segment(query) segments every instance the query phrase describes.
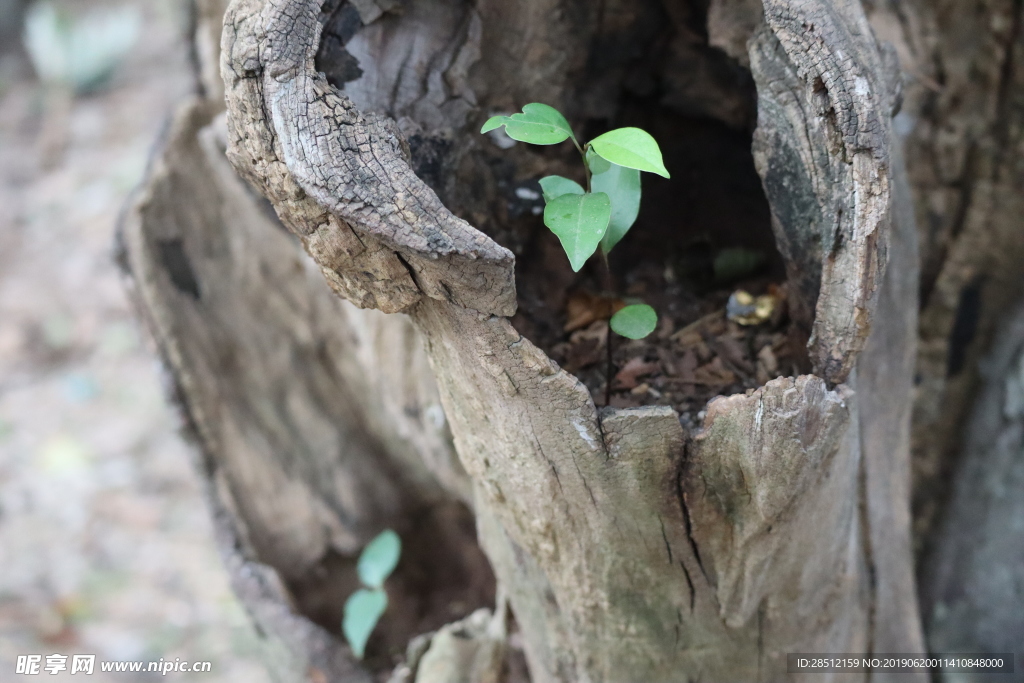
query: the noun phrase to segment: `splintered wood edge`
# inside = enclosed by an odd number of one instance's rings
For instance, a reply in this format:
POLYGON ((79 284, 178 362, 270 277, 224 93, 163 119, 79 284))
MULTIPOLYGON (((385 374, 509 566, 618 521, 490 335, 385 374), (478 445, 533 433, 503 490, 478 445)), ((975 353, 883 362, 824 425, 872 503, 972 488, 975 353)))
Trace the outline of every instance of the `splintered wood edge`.
MULTIPOLYGON (((450 212, 409 167, 407 149, 394 121, 379 115, 361 113, 314 68, 321 29, 318 0, 234 0, 226 14, 222 59, 229 118, 229 157, 241 174, 262 187, 288 227, 301 236, 337 292, 361 306, 392 312, 408 310, 421 295, 492 314, 511 316, 516 310, 513 254, 450 212), (327 257, 309 241, 339 241, 350 228, 362 244, 344 256, 327 257)), ((824 89, 830 105, 828 117, 843 148, 838 152, 846 166, 843 197, 821 197, 824 204, 841 206, 822 252, 822 277, 810 347, 815 372, 834 385, 845 380, 867 338, 887 251, 890 199, 889 158, 891 97, 880 54, 859 7, 837 10, 826 3, 810 0, 794 7, 776 0, 765 0, 765 21, 803 78, 807 89, 824 89), (840 59, 833 47, 846 47, 840 59)))
POLYGON ((823 235, 821 281, 809 349, 815 372, 834 385, 846 380, 868 338, 887 259, 890 224, 891 194, 890 149, 892 141, 890 114, 898 96, 898 90, 859 3, 841 3, 839 7, 820 0, 807 0, 797 3, 780 0, 763 0, 766 23, 803 81, 804 97, 809 103, 815 93, 827 97, 828 107, 817 113, 808 105, 799 115, 820 118, 837 146, 829 151, 830 165, 841 168, 841 182, 817 189, 819 204, 828 211, 835 211, 830 234, 823 235))
POLYGON ((118 223, 117 236, 120 265, 129 283, 129 290, 135 309, 152 333, 160 356, 171 373, 173 402, 177 405, 183 420, 182 436, 197 449, 200 457, 196 463, 204 498, 210 506, 214 522, 215 543, 222 557, 233 590, 260 631, 266 647, 266 662, 276 674, 290 680, 306 680, 315 683, 326 676, 361 683, 369 683, 370 677, 333 636, 296 611, 277 569, 255 560, 242 516, 237 509, 223 470, 216 464, 205 411, 192 400, 194 389, 190 370, 185 367, 179 344, 172 331, 167 306, 162 297, 162 286, 145 246, 146 212, 154 200, 155 189, 168 181, 185 148, 211 119, 216 110, 208 101, 189 99, 177 108, 140 185, 133 193, 118 223))
POLYGON ((331 286, 359 306, 373 306, 389 312, 407 310, 421 295, 489 313, 511 317, 516 311, 513 254, 450 212, 409 166, 407 147, 395 123, 382 115, 360 113, 346 96, 329 84, 313 65, 321 33, 319 0, 234 0, 226 13, 222 49, 222 73, 226 87, 230 158, 236 169, 269 197, 286 226, 303 237, 353 229, 367 253, 358 249, 335 259, 325 259, 315 248, 309 251, 326 270, 340 277, 331 286), (367 274, 367 254, 374 255, 376 269, 367 274))

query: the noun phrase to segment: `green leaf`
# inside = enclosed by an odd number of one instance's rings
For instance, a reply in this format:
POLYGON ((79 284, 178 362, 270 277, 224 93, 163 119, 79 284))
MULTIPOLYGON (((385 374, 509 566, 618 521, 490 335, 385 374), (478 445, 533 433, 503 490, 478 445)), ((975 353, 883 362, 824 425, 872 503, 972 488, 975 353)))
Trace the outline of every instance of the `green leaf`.
POLYGON ((641 339, 653 332, 657 324, 657 314, 651 306, 644 304, 635 304, 624 307, 614 314, 610 320, 611 329, 622 336, 632 339, 641 339))
POLYGON ((386 610, 388 602, 386 593, 381 589, 368 590, 364 589, 359 589, 348 598, 344 606, 342 629, 345 637, 357 658, 362 659, 365 653, 365 649, 368 639, 380 618, 386 610))
POLYGON ((591 187, 594 192, 602 192, 608 194, 611 202, 611 215, 609 225, 601 243, 602 249, 606 255, 624 237, 635 221, 638 215, 641 197, 640 171, 602 160, 591 148, 588 152, 588 162, 593 172, 595 165, 590 159, 601 160, 606 168, 603 172, 592 175, 591 187))
POLYGON ((107 7, 72 13, 62 5, 58 6, 46 0, 30 4, 26 14, 24 39, 26 50, 41 81, 65 85, 80 94, 95 89, 106 83, 118 65, 122 63, 139 37, 142 17, 137 7, 107 7))
POLYGON ((399 536, 392 530, 388 529, 382 532, 367 544, 360 556, 357 565, 357 572, 361 581, 367 586, 373 588, 380 588, 397 565, 401 551, 401 542, 399 536))
POLYGON ((542 103, 531 103, 523 106, 523 112, 505 116, 495 116, 490 118, 481 129, 481 133, 485 133, 504 125, 506 134, 513 139, 533 144, 544 145, 557 144, 573 136, 571 128, 564 116, 555 109, 542 103))
POLYGON ((608 161, 629 168, 656 173, 666 178, 670 177, 664 165, 661 152, 657 143, 651 135, 639 128, 628 127, 611 130, 588 143, 599 155, 608 161))
POLYGON ((484 134, 496 129, 505 124, 507 117, 501 115, 497 115, 489 118, 482 127, 480 132, 484 134))
POLYGON ((592 175, 602 174, 611 168, 611 163, 597 154, 595 150, 591 147, 588 147, 586 151, 586 161, 592 175))
POLYGON ((611 213, 611 207, 608 195, 601 193, 594 194, 589 193, 581 195, 571 194, 563 195, 547 203, 544 214, 544 222, 558 237, 568 257, 574 272, 578 272, 586 261, 596 250, 608 226, 611 213))
POLYGON ((549 202, 557 198, 567 194, 574 194, 581 195, 585 193, 584 188, 574 181, 561 176, 553 175, 544 177, 539 180, 542 190, 545 202, 549 202))

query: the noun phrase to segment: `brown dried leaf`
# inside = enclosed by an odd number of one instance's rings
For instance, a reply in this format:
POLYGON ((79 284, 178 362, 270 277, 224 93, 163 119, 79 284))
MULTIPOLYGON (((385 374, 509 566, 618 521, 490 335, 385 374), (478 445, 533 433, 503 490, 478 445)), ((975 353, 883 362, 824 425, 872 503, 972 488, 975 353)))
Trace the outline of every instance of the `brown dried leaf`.
POLYGON ((565 308, 567 321, 564 327, 564 332, 572 332, 587 326, 598 320, 607 320, 616 312, 626 305, 621 299, 592 294, 581 289, 572 293, 567 300, 565 308))
POLYGON ((731 371, 725 368, 720 357, 715 357, 712 361, 698 368, 694 374, 694 383, 711 387, 724 388, 736 383, 737 379, 736 375, 731 371))
POLYGON ((695 383, 695 372, 699 364, 699 360, 695 351, 691 349, 687 349, 683 354, 676 366, 678 370, 678 379, 686 383, 691 384, 695 383))
POLYGON ((631 358, 615 376, 612 387, 616 390, 621 389, 632 389, 638 386, 638 378, 645 375, 649 375, 659 371, 661 367, 656 363, 647 363, 642 356, 631 358))
POLYGON ((725 330, 724 310, 719 310, 704 316, 677 331, 670 338, 684 347, 693 345, 703 339, 703 335, 719 335, 725 330))
POLYGON ((776 372, 778 369, 778 361, 771 346, 764 346, 758 353, 758 359, 759 363, 764 365, 766 371, 770 373, 776 372))
POLYGON ((565 370, 572 373, 599 361, 604 358, 608 334, 608 324, 604 321, 595 321, 584 329, 575 331, 570 337, 566 354, 565 370))
POLYGON ((754 373, 754 367, 752 362, 744 345, 731 336, 723 336, 714 340, 714 350, 721 356, 732 366, 741 373, 749 375, 754 373))

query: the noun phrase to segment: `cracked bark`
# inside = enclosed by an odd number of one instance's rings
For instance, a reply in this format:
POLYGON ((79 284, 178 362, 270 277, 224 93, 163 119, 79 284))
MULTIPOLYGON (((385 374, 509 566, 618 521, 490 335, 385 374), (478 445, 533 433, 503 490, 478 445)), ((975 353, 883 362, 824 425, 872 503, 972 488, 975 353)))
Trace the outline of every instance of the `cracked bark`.
MULTIPOLYGON (((859 1, 712 2, 705 39, 691 29, 697 11, 685 3, 572 2, 373 2, 320 4, 309 0, 234 0, 223 21, 222 87, 202 71, 209 99, 185 106, 124 228, 127 262, 196 431, 240 566, 258 566, 281 579, 271 597, 248 599, 255 617, 282 646, 287 677, 317 680, 310 666, 337 680, 365 680, 342 644, 304 619, 331 624, 318 605, 337 604, 352 587, 351 562, 363 543, 384 525, 423 534, 448 548, 466 580, 456 587, 408 579, 405 592, 430 618, 382 626, 381 641, 394 648, 492 601, 480 552, 458 521, 473 511, 478 541, 516 620, 533 681, 787 680, 786 652, 923 652, 911 557, 909 490, 910 406, 915 360, 918 255, 913 201, 891 120, 901 98, 892 50, 878 44, 859 1), (505 181, 473 131, 486 114, 545 100, 580 120, 610 116, 626 87, 641 87, 629 59, 600 64, 595 45, 640 43, 660 20, 676 28, 664 48, 665 103, 741 128, 752 121, 738 84, 710 66, 723 56, 706 48, 706 39, 747 63, 756 92, 754 156, 790 281, 790 309, 803 328, 812 373, 770 381, 750 394, 717 398, 709 404, 700 429, 688 434, 668 406, 598 411, 585 387, 513 328, 508 318, 516 308, 514 261, 495 188, 505 181), (160 255, 161 240, 179 240, 199 296, 180 289, 160 255), (225 159, 271 204, 272 215, 227 167, 225 159), (359 68, 320 69, 342 50, 359 68), (436 607, 454 592, 465 604, 458 615, 436 607), (325 22, 338 42, 328 54, 320 37, 325 22), (678 74, 694 62, 707 66, 690 82, 678 74), (218 86, 227 98, 226 122, 218 118, 218 86), (295 638, 296 623, 314 634, 295 638)), ((509 157, 527 173, 536 161, 513 149, 509 157)), ((377 674, 395 663, 380 655, 367 666, 377 674)))

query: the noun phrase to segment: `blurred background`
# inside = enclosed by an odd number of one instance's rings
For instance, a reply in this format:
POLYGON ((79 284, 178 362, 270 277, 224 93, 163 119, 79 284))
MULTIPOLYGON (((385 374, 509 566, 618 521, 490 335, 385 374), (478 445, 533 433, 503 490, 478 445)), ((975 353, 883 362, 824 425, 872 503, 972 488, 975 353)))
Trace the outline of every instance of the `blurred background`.
MULTIPOLYGON (((12 680, 18 654, 96 654, 98 660, 211 660, 214 669, 203 681, 269 681, 258 657, 256 636, 230 589, 213 541, 211 525, 175 411, 167 404, 163 374, 147 334, 136 319, 115 258, 115 226, 120 209, 139 180, 173 105, 193 88, 186 39, 190 20, 186 2, 177 0, 33 2, 0 0, 0 680, 12 680)), ((160 674, 103 674, 97 670, 90 680, 156 680, 160 674)), ((78 680, 65 672, 47 680, 78 680)), ((165 680, 195 676, 170 673, 165 680)))

